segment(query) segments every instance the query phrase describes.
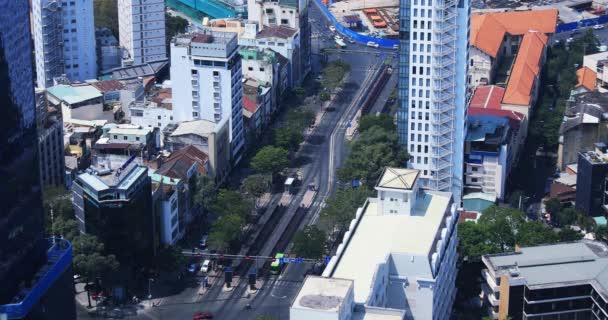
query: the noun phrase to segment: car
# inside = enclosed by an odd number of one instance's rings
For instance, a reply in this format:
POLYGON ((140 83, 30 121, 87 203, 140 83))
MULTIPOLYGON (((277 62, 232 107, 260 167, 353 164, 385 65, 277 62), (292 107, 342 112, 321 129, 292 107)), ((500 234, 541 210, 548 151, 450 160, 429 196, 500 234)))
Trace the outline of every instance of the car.
POLYGON ((599 25, 595 25, 594 24, 593 29, 598 30, 604 29, 604 25, 601 25, 597 24, 599 25))
POLYGON ((207 273, 210 269, 210 259, 209 261, 208 259, 204 261, 200 269, 201 273, 207 273))
POLYGON ((334 40, 343 40, 343 39, 340 35, 336 35, 334 38, 334 40))
POLYGON ((398 44, 394 44, 393 47, 393 49, 398 50, 399 49, 399 45, 398 44))
POLYGON ((204 311, 194 314, 192 319, 195 320, 213 319, 213 315, 211 312, 205 311, 204 311))
POLYGON ((335 32, 336 30, 337 29, 333 26, 329 26, 329 30, 332 32, 335 32))
POLYGON ((351 38, 347 38, 349 39, 347 41, 352 44, 356 43, 355 42, 355 40, 351 38))
POLYGON ((197 267, 198 267, 196 263, 193 263, 188 266, 188 272, 191 273, 195 273, 197 269, 197 267))
POLYGON ((208 240, 208 235, 206 234, 204 234, 199 242, 199 248, 201 249, 205 249, 207 245, 206 244, 207 238, 208 240))
POLYGON ((369 47, 371 47, 378 48, 379 46, 379 44, 372 41, 370 41, 365 44, 369 47))
POLYGON ((571 43, 574 39, 571 37, 569 37, 566 41, 566 43, 571 43))

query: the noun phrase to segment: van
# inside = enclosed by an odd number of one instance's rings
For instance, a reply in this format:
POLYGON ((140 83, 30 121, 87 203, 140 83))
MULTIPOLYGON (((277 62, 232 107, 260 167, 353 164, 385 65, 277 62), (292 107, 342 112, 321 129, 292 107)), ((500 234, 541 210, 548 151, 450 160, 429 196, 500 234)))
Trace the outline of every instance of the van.
POLYGON ((209 261, 208 259, 204 261, 202 265, 200 270, 202 274, 203 273, 207 273, 209 271, 210 267, 210 259, 209 261))
POLYGON ((367 46, 370 47, 378 48, 379 46, 379 44, 372 41, 368 41, 370 42, 367 42, 367 46))

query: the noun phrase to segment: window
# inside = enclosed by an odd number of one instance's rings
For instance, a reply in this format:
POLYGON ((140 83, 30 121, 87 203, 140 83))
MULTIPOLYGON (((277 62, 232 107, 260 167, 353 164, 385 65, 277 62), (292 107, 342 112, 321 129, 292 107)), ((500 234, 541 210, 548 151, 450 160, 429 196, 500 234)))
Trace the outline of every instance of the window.
POLYGON ((471 181, 476 183, 477 181, 478 183, 478 178, 472 178, 471 181))
POLYGON ((116 135, 113 136, 114 139, 118 139, 118 136, 116 135))
POLYGON ((472 58, 470 61, 470 66, 473 66, 474 65, 474 61, 472 58))
POLYGON ((263 68, 259 68, 260 73, 261 72, 264 72, 266 70, 263 68))
POLYGON ((213 76, 219 76, 219 71, 213 71, 213 76))
POLYGON ((123 136, 123 140, 127 140, 127 136, 123 136))
POLYGON ((248 67, 249 72, 250 71, 253 71, 253 67, 248 67))
POLYGON ((140 141, 140 137, 136 137, 136 141, 140 141))
POLYGON ((472 167, 472 171, 475 172, 479 171, 478 170, 478 167, 472 167))
POLYGON ((286 25, 290 23, 289 22, 288 19, 281 19, 281 23, 282 25, 286 25))
POLYGON ((198 74, 198 70, 194 69, 192 69, 191 72, 192 75, 197 75, 198 74))

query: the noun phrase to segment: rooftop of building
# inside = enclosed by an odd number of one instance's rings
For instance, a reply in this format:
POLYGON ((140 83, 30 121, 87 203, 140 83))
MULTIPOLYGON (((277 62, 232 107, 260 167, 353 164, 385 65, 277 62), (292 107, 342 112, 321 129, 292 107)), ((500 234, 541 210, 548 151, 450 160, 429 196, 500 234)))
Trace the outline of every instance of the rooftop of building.
POLYGON ((548 10, 540 10, 522 11, 500 12, 482 14, 474 13, 471 16, 471 25, 470 44, 478 48, 492 57, 496 57, 502 43, 505 34, 516 35, 523 35, 531 31, 538 31, 547 34, 554 33, 557 21, 558 11, 554 9, 548 10))
POLYGON ((496 203, 497 198, 495 194, 486 193, 482 192, 471 192, 463 196, 463 206, 466 211, 482 213, 486 209, 496 203))
POLYGON ((181 179, 186 179, 188 176, 188 170, 193 166, 191 165, 196 164, 196 168, 199 175, 207 174, 207 169, 206 165, 210 157, 206 153, 195 146, 189 145, 172 153, 162 164, 156 173, 169 177, 181 179))
POLYGON ((109 128, 108 133, 108 134, 113 135, 111 134, 130 135, 146 135, 152 132, 152 128, 145 128, 140 126, 128 124, 121 124, 117 125, 113 125, 108 127, 108 125, 104 126, 105 128, 109 128))
POLYGON ((595 149, 588 151, 583 151, 579 153, 582 157, 582 158, 586 160, 592 164, 608 164, 608 146, 604 143, 595 143, 595 149))
POLYGON ((211 29, 206 29, 201 32, 196 32, 178 35, 171 42, 177 46, 189 46, 193 43, 202 44, 227 44, 237 38, 237 33, 232 32, 209 30, 211 29))
POLYGON ((150 94, 149 99, 154 102, 160 107, 167 108, 165 109, 172 110, 172 88, 160 88, 159 90, 155 91, 150 94))
POLYGON ((102 97, 102 93, 96 88, 88 84, 70 85, 60 84, 47 89, 47 92, 56 98, 69 104, 75 104, 102 97))
POLYGON ((560 133, 564 133, 577 127, 582 124, 596 124, 602 121, 608 120, 608 93, 602 93, 597 90, 575 94, 567 103, 567 107, 564 114, 564 120, 560 127, 560 133))
POLYGON ((592 91, 596 90, 596 86, 597 74, 596 72, 587 67, 581 67, 583 68, 579 68, 576 72, 578 82, 577 83, 575 87, 577 88, 579 87, 583 87, 588 90, 592 91))
POLYGON ((592 54, 586 55, 584 57, 585 59, 589 59, 594 60, 597 62, 608 59, 608 51, 603 51, 605 52, 600 52, 592 54))
POLYGON ((508 104, 523 105, 530 106, 532 97, 532 93, 536 79, 540 74, 543 52, 548 41, 548 37, 544 33, 536 31, 530 31, 524 35, 517 53, 508 81, 504 96, 502 102, 508 104))
POLYGON ((163 59, 161 60, 153 61, 146 63, 138 65, 116 68, 111 70, 111 78, 116 80, 120 80, 135 79, 142 77, 154 76, 161 72, 170 65, 168 59, 163 59))
POLYGON ((581 283, 591 283, 605 299, 608 299, 608 246, 601 242, 582 240, 575 242, 554 244, 520 248, 519 252, 506 253, 483 256, 483 260, 489 270, 494 272, 496 276, 503 275, 514 280, 523 279, 528 287, 539 288, 561 287, 581 283))
POLYGON ((469 115, 468 120, 468 127, 466 141, 473 142, 483 142, 486 144, 499 145, 507 142, 507 136, 509 129, 509 118, 501 117, 490 115, 469 115))
POLYGON ((175 129, 169 136, 178 136, 182 135, 193 134, 204 137, 207 137, 214 133, 221 125, 212 121, 201 119, 202 120, 187 121, 179 123, 175 129))
POLYGON ((499 117, 508 118, 510 127, 515 129, 520 127, 522 121, 524 120, 525 116, 521 113, 515 111, 503 109, 487 109, 472 107, 467 108, 467 114, 472 116, 477 115, 483 115, 499 117))
POLYGON ((501 110, 501 102, 505 93, 505 89, 501 87, 494 85, 490 85, 486 86, 478 86, 475 90, 469 104, 469 107, 482 108, 494 109, 501 110))
POLYGON ((285 26, 281 25, 279 26, 266 26, 257 34, 256 38, 260 39, 267 38, 275 38, 288 39, 294 36, 299 30, 285 26))
POLYGON ((399 253, 412 255, 412 261, 421 260, 418 264, 412 266, 415 276, 433 278, 430 258, 433 245, 440 227, 451 202, 451 194, 442 192, 434 192, 428 191, 417 195, 415 206, 410 214, 405 213, 389 215, 380 214, 377 200, 373 198, 368 199, 357 224, 351 232, 350 239, 347 243, 330 277, 354 280, 354 294, 356 302, 363 302, 368 300, 378 264, 386 263, 391 254, 399 253))
POLYGON ((253 100, 250 96, 244 95, 243 96, 243 103, 242 101, 243 109, 243 115, 249 118, 258 110, 259 106, 257 102, 253 100))
POLYGON ((376 188, 383 188, 401 190, 412 190, 415 184, 420 173, 420 170, 401 168, 396 168, 386 167, 381 177, 376 184, 376 188))
POLYGON ((135 156, 133 156, 119 166, 114 166, 103 163, 90 166, 85 172, 78 175, 78 178, 87 184, 92 189, 97 192, 103 191, 109 189, 117 189, 126 190, 130 188, 133 183, 141 174, 146 174, 147 168, 138 164, 135 160, 135 156))
POLYGON ((124 87, 123 83, 121 81, 115 80, 111 79, 113 80, 109 80, 95 81, 89 82, 90 84, 91 85, 97 89, 102 92, 106 92, 117 91, 123 89, 124 87))

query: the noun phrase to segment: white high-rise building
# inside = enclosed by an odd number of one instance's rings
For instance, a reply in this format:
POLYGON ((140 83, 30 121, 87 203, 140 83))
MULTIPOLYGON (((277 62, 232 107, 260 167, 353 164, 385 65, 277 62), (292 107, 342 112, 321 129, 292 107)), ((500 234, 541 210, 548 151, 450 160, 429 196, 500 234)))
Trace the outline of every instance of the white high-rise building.
POLYGON ((165 31, 165 9, 164 0, 118 0, 119 28, 119 40, 120 44, 126 51, 128 55, 125 59, 123 64, 129 64, 136 65, 167 58, 166 48, 165 31))
POLYGON ((171 64, 170 73, 172 86, 173 112, 173 121, 178 122, 197 120, 202 119, 218 123, 225 119, 229 119, 230 137, 232 156, 235 162, 239 162, 244 143, 242 111, 242 98, 243 94, 241 60, 238 50, 237 33, 232 33, 206 30, 205 33, 192 33, 175 37, 171 43, 171 64))
POLYGON ((42 88, 52 86, 54 78, 65 74, 71 81, 81 81, 97 78, 96 46, 93 11, 93 0, 76 0, 72 1, 46 0, 32 0, 32 26, 34 42, 37 78, 37 86, 42 88))
POLYGON ((368 199, 362 208, 358 209, 335 255, 331 257, 322 274, 323 278, 308 277, 290 309, 290 320, 326 319, 330 320, 357 319, 411 319, 438 320, 449 319, 456 293, 455 280, 457 273, 458 213, 449 192, 425 191, 418 186, 420 171, 400 168, 386 168, 376 187, 377 197, 368 199), (377 313, 383 316, 370 316, 377 313))
POLYGON ((409 0, 400 2, 400 28, 401 32, 400 47, 399 87, 400 109, 398 113, 398 130, 400 142, 405 146, 412 157, 410 163, 412 167, 421 171, 421 186, 426 189, 453 192, 456 204, 460 202, 462 187, 464 138, 466 134, 465 116, 466 112, 467 88, 466 84, 470 19, 470 0, 409 0))

